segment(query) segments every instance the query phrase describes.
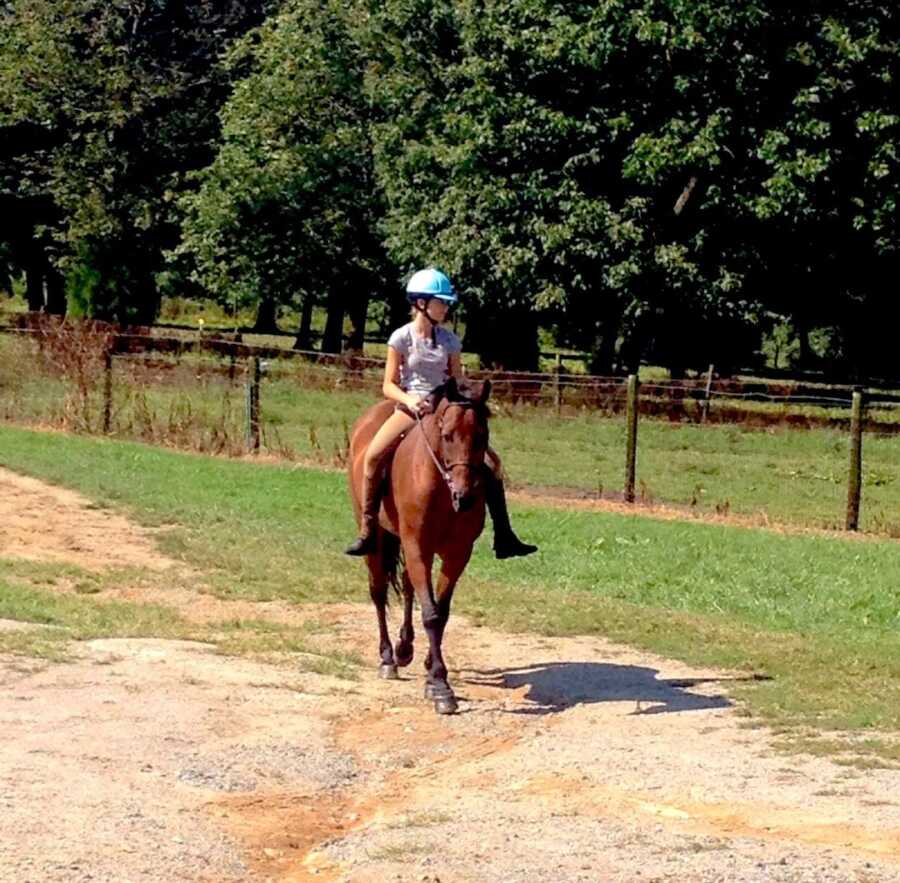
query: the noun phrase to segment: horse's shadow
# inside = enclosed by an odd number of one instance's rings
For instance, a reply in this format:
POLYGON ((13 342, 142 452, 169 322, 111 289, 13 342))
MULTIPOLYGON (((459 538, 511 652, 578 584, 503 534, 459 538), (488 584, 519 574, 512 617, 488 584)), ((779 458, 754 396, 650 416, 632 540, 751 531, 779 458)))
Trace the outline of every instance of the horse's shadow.
POLYGON ((635 708, 630 714, 655 714, 730 707, 733 703, 723 695, 707 695, 689 692, 691 688, 702 684, 757 680, 760 676, 707 678, 663 679, 658 677, 658 670, 649 667, 589 662, 550 662, 510 668, 482 670, 468 669, 461 671, 459 680, 463 683, 511 690, 529 687, 523 698, 532 705, 510 711, 516 714, 545 714, 559 712, 578 705, 606 702, 635 702, 635 708))

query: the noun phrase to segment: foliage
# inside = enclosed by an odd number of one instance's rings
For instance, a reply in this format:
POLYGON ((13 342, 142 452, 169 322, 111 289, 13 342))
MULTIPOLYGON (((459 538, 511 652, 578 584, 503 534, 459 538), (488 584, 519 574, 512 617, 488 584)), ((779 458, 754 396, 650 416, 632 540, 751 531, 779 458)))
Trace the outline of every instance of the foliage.
POLYGON ((29 271, 29 301, 41 294, 39 276, 50 263, 67 269, 71 294, 91 314, 146 321, 157 309, 160 290, 179 295, 211 293, 230 308, 259 307, 272 326, 279 302, 308 309, 328 296, 327 347, 340 348, 344 311, 349 309, 358 348, 370 294, 389 299, 406 271, 431 262, 446 268, 463 289, 467 347, 495 366, 536 367, 539 325, 555 329, 557 343, 593 351, 592 369, 605 373, 651 359, 677 373, 715 363, 723 373, 759 358, 760 339, 782 320, 795 330, 798 365, 841 364, 862 375, 895 373, 887 314, 898 265, 898 125, 895 99, 900 12, 880 0, 832 0, 797 6, 733 0, 643 0, 561 3, 550 0, 353 0, 299 0, 182 4, 166 0, 8 0, 0 9, 0 236, 3 265, 29 271), (815 335, 829 347, 816 354, 815 335))
POLYGON ((238 81, 222 112, 222 136, 215 160, 193 178, 198 185, 180 200, 185 213, 184 234, 178 254, 190 255, 196 264, 195 279, 221 300, 245 304, 264 299, 284 302, 297 293, 311 299, 323 292, 338 292, 345 301, 368 300, 368 290, 382 286, 386 271, 384 253, 375 231, 382 204, 372 184, 368 104, 360 88, 364 61, 350 24, 359 12, 355 5, 317 0, 291 0, 261 28, 235 45, 225 66, 238 81))
POLYGON ((217 55, 228 39, 257 21, 269 3, 235 1, 186 5, 162 0, 135 3, 124 0, 10 0, 0 13, 5 21, 0 38, 0 126, 12 135, 10 152, 0 155, 0 166, 6 173, 8 199, 42 209, 33 218, 36 235, 45 225, 52 230, 58 262, 71 273, 69 282, 84 302, 90 301, 91 287, 80 284, 99 275, 104 298, 88 305, 89 314, 103 318, 152 320, 159 302, 155 276, 162 268, 162 248, 176 236, 170 194, 186 170, 209 161, 209 141, 216 137, 214 111, 226 81, 216 67, 217 55))
POLYGON ((898 56, 887 39, 897 14, 880 3, 820 4, 807 12, 758 3, 660 2, 569 4, 530 0, 482 3, 396 0, 380 5, 372 33, 370 88, 383 113, 376 140, 379 173, 389 201, 388 244, 400 260, 422 260, 424 249, 462 278, 481 303, 555 312, 570 341, 603 349, 598 365, 610 365, 619 334, 625 334, 624 361, 631 365, 651 347, 674 369, 748 358, 748 342, 740 342, 739 325, 757 323, 760 306, 791 316, 803 306, 796 273, 771 284, 772 273, 804 261, 805 281, 827 282, 828 298, 867 297, 866 288, 829 275, 849 254, 886 254, 895 238, 883 235, 896 192, 894 117, 888 98, 898 56), (827 245, 813 271, 809 252, 827 245), (847 182, 864 182, 857 194, 847 182))

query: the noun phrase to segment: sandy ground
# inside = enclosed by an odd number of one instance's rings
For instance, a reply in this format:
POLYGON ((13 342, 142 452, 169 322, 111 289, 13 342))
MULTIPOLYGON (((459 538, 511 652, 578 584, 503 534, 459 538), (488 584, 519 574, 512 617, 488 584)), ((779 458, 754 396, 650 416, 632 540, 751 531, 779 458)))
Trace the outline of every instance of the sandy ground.
MULTIPOLYGON (((516 881, 900 881, 900 771, 841 767, 826 759, 779 755, 765 729, 750 728, 728 695, 734 674, 692 668, 594 638, 551 639, 501 634, 454 617, 447 632, 448 661, 462 707, 459 716, 438 718, 424 699, 419 658, 396 683, 378 680, 374 614, 364 604, 295 609, 281 603, 226 602, 192 592, 153 546, 152 535, 66 491, 0 471, 0 556, 65 561, 94 569, 135 564, 173 573, 173 589, 153 591, 152 597, 203 623, 245 615, 282 622, 327 621, 335 628, 334 645, 369 653, 373 665, 355 682, 220 655, 206 644, 156 640, 97 640, 80 645, 75 661, 61 665, 0 656, 0 881, 76 881, 402 881, 512 883, 516 881)), ((122 585, 107 594, 138 599, 140 592, 122 585)), ((23 625, 0 621, 0 630, 23 625)))

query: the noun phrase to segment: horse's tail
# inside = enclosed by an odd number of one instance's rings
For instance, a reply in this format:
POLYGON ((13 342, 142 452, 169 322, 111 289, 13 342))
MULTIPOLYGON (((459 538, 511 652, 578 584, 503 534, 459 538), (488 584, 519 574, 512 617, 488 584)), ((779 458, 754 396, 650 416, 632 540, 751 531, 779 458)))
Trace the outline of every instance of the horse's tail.
POLYGON ((401 575, 405 568, 401 545, 399 537, 394 534, 384 531, 382 538, 382 566, 388 578, 388 582, 399 598, 401 594, 401 575))

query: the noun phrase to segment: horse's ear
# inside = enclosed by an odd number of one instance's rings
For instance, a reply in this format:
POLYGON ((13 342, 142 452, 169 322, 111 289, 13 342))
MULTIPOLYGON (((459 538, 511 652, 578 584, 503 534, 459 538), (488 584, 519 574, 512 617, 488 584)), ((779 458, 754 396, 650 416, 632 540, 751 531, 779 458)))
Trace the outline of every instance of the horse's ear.
POLYGON ((492 387, 491 380, 487 378, 482 384, 482 386, 478 401, 481 404, 485 404, 490 395, 492 387))

